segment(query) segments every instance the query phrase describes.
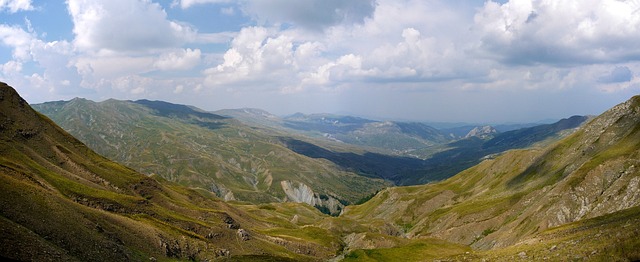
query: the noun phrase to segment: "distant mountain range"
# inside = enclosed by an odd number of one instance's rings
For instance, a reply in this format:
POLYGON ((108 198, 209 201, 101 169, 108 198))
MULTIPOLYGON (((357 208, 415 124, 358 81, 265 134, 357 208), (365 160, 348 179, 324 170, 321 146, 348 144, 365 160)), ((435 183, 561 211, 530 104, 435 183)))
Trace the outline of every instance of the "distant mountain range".
POLYGON ((222 199, 264 203, 289 201, 305 202, 337 215, 345 204, 352 203, 388 185, 383 180, 364 177, 347 171, 329 162, 300 155, 283 146, 278 134, 247 126, 234 119, 187 106, 149 100, 129 101, 108 100, 98 103, 83 99, 68 100, 34 105, 35 109, 46 115, 97 152, 146 174, 156 174, 166 179, 189 187, 205 189, 214 192, 222 199))
POLYGON ((248 124, 255 124, 268 126, 282 130, 299 132, 307 136, 323 138, 330 141, 334 141, 364 147, 371 151, 375 151, 387 154, 411 156, 413 153, 427 150, 437 145, 451 141, 452 139, 436 129, 425 124, 419 123, 384 121, 376 121, 357 117, 327 114, 314 114, 308 115, 300 113, 281 118, 257 109, 240 109, 238 110, 223 110, 218 113, 236 118, 248 124))
MULTIPOLYGON (((493 150, 528 145, 526 149, 510 150, 483 156, 481 162, 445 180, 424 185, 385 188, 360 204, 346 206, 337 218, 323 214, 306 201, 259 203, 222 201, 208 188, 197 187, 196 174, 178 171, 196 168, 186 165, 174 173, 185 186, 169 181, 158 175, 145 175, 98 155, 45 116, 35 111, 9 86, 0 82, 0 258, 22 261, 293 261, 521 261, 539 260, 560 261, 636 261, 640 258, 640 103, 639 95, 580 125, 584 117, 572 117, 547 126, 500 133, 485 139, 476 137, 455 141, 447 145, 480 149, 482 155, 493 150)), ((119 147, 120 154, 127 155, 136 147, 141 148, 131 160, 162 148, 163 143, 192 137, 191 149, 212 147, 245 152, 223 160, 241 170, 246 164, 239 156, 260 155, 264 146, 249 146, 266 142, 256 133, 267 132, 272 145, 295 147, 320 147, 309 151, 321 154, 316 158, 305 158, 290 151, 284 157, 342 168, 330 159, 332 154, 359 154, 334 150, 356 148, 328 143, 325 148, 310 142, 318 141, 269 128, 247 127, 230 118, 191 107, 150 101, 107 101, 100 103, 76 99, 71 101, 44 104, 48 109, 82 121, 77 125, 100 126, 92 135, 119 147), (74 103, 97 108, 106 107, 114 122, 101 121, 98 112, 78 112, 74 103), (204 144, 213 137, 220 137, 216 144, 204 144), (112 130, 120 125, 135 127, 130 129, 112 130), (131 134, 149 136, 136 141, 131 134), (108 138, 119 131, 115 140, 108 138)), ((281 180, 283 196, 331 201, 332 197, 311 190, 309 181, 281 180)), ((174 151, 168 162, 151 167, 165 170, 199 152, 173 143, 174 151)), ((345 177, 354 178, 354 192, 359 181, 379 182, 341 170, 345 177)), ((456 151, 446 150, 446 159, 458 159, 456 151)), ((272 160, 267 152, 259 169, 272 160)), ((334 174, 321 177, 326 180, 342 177, 334 174)), ((214 168, 231 168, 218 163, 214 168)), ((300 167, 289 161, 293 170, 300 167)), ((267 190, 263 197, 272 197, 267 190)))
MULTIPOLYGON (((268 259, 279 261, 319 260, 332 258, 342 242, 328 231, 309 225, 324 216, 311 206, 295 204, 272 204, 261 206, 231 205, 220 200, 206 190, 194 190, 171 183, 157 176, 147 176, 109 160, 93 152, 82 143, 57 126, 49 119, 33 110, 10 86, 0 82, 0 259, 7 261, 206 261, 232 257, 233 260, 258 261, 268 259)), ((131 113, 130 107, 121 107, 117 101, 109 101, 104 103, 122 111, 129 117, 127 124, 141 125, 145 118, 131 113)), ((81 118, 88 124, 98 125, 92 114, 70 115, 81 118)), ((222 120, 204 112, 197 121, 222 120)), ((76 100, 69 102, 98 106, 85 100, 76 100)), ((182 108, 168 114, 181 114, 182 108)), ((114 123, 108 123, 104 128, 114 127, 114 123)))
POLYGON ((51 118, 98 152, 147 174, 158 174, 169 180, 194 187, 209 189, 225 199, 263 203, 277 201, 305 201, 310 204, 326 207, 331 213, 338 214, 345 204, 352 203, 385 185, 383 181, 370 182, 371 179, 381 179, 399 185, 422 184, 447 178, 480 162, 484 157, 510 149, 527 147, 546 139, 561 137, 563 130, 571 130, 581 124, 587 117, 575 117, 552 124, 520 129, 499 134, 493 127, 484 127, 488 133, 481 131, 480 127, 469 132, 465 138, 453 138, 436 129, 421 123, 383 122, 355 117, 324 114, 305 115, 300 113, 281 118, 259 109, 243 109, 209 112, 193 107, 158 101, 125 101, 109 100, 98 103, 82 99, 35 104, 35 109, 51 118), (330 197, 330 201, 323 201, 320 196, 330 197), (334 177, 327 182, 322 176, 334 177))
POLYGON ((454 138, 422 123, 383 122, 355 117, 324 114, 305 115, 300 113, 281 118, 259 109, 243 109, 209 112, 193 107, 158 101, 125 101, 109 100, 99 103, 81 99, 68 100, 34 105, 35 109, 45 114, 98 152, 147 174, 154 173, 181 184, 209 189, 228 200, 239 200, 260 203, 285 200, 298 201, 305 198, 308 203, 325 207, 337 214, 346 203, 351 203, 384 186, 382 182, 370 183, 368 178, 381 179, 400 185, 422 184, 447 178, 478 163, 485 157, 510 149, 527 147, 546 139, 557 139, 582 123, 587 117, 575 117, 555 123, 500 133, 488 126, 489 133, 469 132, 465 138, 454 138), (292 192, 284 192, 290 183, 296 188, 309 188, 311 197, 299 196, 292 192), (335 176, 329 183, 313 177, 322 173, 335 176), (321 201, 320 195, 331 196, 331 201, 321 201), (358 185, 359 191, 351 191, 350 186, 358 185), (331 165, 317 160, 329 160, 331 165))

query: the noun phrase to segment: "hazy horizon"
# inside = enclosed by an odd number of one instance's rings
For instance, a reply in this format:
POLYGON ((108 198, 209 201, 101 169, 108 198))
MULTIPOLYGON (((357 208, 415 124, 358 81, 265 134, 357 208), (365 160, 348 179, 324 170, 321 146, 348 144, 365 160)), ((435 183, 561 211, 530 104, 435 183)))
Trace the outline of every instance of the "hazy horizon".
POLYGON ((196 106, 208 111, 242 108, 259 108, 280 116, 300 112, 345 114, 370 118, 436 122, 494 123, 526 123, 565 118, 575 115, 596 115, 640 92, 640 45, 640 2, 611 0, 567 1, 542 0, 480 1, 357 0, 349 1, 290 0, 257 1, 241 0, 71 0, 65 1, 11 0, 0 3, 0 80, 14 87, 30 104, 81 97, 97 102, 111 98, 123 100, 149 99, 196 106))

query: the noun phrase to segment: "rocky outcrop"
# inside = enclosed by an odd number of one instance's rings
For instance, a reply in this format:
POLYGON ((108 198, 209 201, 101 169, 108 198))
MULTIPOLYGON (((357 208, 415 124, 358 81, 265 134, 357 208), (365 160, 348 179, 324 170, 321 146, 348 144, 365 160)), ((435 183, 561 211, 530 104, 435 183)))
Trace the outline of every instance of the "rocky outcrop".
POLYGON ((219 198, 224 199, 224 201, 231 201, 236 200, 236 199, 232 191, 228 189, 223 185, 217 185, 213 182, 210 189, 210 191, 216 194, 219 198))
POLYGON ((342 203, 333 197, 328 195, 320 194, 315 193, 309 186, 303 183, 284 180, 286 181, 281 181, 281 186, 287 197, 286 200, 288 201, 300 203, 305 203, 315 207, 319 209, 323 212, 333 215, 337 215, 341 212, 344 207, 342 203))
POLYGON ((251 239, 251 236, 248 231, 247 231, 243 229, 238 229, 237 232, 238 237, 243 241, 247 241, 251 239))
POLYGON ((467 133, 464 138, 477 137, 483 139, 489 139, 493 137, 494 135, 498 133, 496 129, 494 127, 490 126, 486 125, 488 126, 479 126, 474 128, 467 133))

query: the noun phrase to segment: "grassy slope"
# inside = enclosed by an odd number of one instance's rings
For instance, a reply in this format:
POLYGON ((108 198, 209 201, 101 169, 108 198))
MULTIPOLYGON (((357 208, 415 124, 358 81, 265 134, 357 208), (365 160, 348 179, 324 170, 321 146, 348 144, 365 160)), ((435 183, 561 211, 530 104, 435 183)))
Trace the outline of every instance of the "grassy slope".
POLYGON ((161 116, 148 108, 134 102, 110 100, 99 103, 78 99, 67 102, 55 102, 36 105, 37 109, 49 116, 71 133, 76 136, 98 152, 147 174, 157 174, 167 179, 183 185, 210 190, 214 184, 219 188, 225 188, 233 192, 235 199, 257 203, 277 202, 286 197, 279 183, 285 180, 306 183, 317 193, 329 195, 348 202, 353 202, 386 185, 381 181, 363 177, 341 170, 334 165, 324 160, 309 158, 295 153, 281 145, 273 131, 248 127, 232 119, 216 120, 206 125, 193 123, 206 120, 192 116, 192 118, 161 116))
POLYGON ((252 205, 238 203, 234 206, 214 199, 208 191, 187 189, 159 178, 153 179, 114 163, 94 153, 48 120, 34 112, 21 99, 7 99, 5 90, 0 89, 0 120, 0 179, 0 225, 1 243, 0 256, 23 260, 127 260, 212 258, 229 250, 233 260, 305 260, 328 259, 346 249, 346 261, 370 261, 442 259, 447 260, 526 260, 544 258, 566 260, 582 258, 603 259, 637 259, 640 191, 639 161, 640 129, 637 124, 639 104, 637 99, 607 113, 566 139, 544 150, 516 150, 486 161, 444 182, 423 186, 403 187, 384 190, 365 204, 348 208, 343 216, 335 218, 324 216, 309 206, 288 203, 252 205), (251 239, 243 242, 236 233, 238 226, 250 232, 251 239))
MULTIPOLYGON (((358 221, 372 228, 381 224, 389 225, 397 230, 399 234, 412 238, 433 237, 481 249, 497 249, 518 243, 533 236, 546 234, 548 228, 572 222, 601 216, 638 206, 640 202, 640 171, 635 167, 640 166, 640 151, 639 96, 603 114, 574 134, 544 150, 512 150, 495 159, 485 161, 443 182, 422 186, 391 188, 380 193, 363 205, 351 207, 345 210, 344 218, 358 221)), ((594 246, 603 246, 603 241, 588 238, 583 240, 594 246)), ((620 247, 630 245, 636 248, 638 243, 629 238, 620 247)), ((622 256, 634 254, 626 252, 622 256)), ((630 211, 633 217, 638 214, 630 211)), ((594 233, 587 230, 585 234, 594 233)))
POLYGON ((556 260, 560 261, 575 260, 608 261, 637 261, 640 257, 640 207, 635 207, 593 218, 579 221, 548 229, 533 237, 524 240, 516 245, 500 249, 481 252, 476 252, 477 258, 483 258, 493 261, 509 261, 556 260))
MULTIPOLYGON (((279 231, 277 237, 268 235, 275 227, 298 228, 303 225, 264 216, 258 220, 252 211, 244 211, 220 201, 206 191, 188 189, 163 180, 151 178, 99 156, 46 118, 32 110, 9 86, 0 85, 0 182, 0 257, 22 260, 92 261, 147 261, 152 257, 161 260, 211 259, 222 256, 241 258, 247 256, 255 256, 309 260, 331 257, 336 253, 333 243, 338 241, 312 235, 305 238, 279 231), (244 241, 236 232, 240 228, 250 233, 250 239, 244 241), (307 243, 317 238, 314 244, 307 243), (302 246, 306 252, 300 252, 302 246), (286 241, 278 240, 287 237, 286 241)), ((324 215, 307 206, 288 204, 281 209, 263 209, 274 217, 298 209, 307 210, 301 221, 317 220, 324 215)))

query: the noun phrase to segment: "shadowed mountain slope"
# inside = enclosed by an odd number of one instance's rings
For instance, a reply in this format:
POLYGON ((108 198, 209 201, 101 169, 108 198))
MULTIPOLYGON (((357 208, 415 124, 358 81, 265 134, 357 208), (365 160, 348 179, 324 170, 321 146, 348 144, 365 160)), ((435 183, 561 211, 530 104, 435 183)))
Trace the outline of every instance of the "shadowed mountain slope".
POLYGON ((159 101, 140 100, 135 102, 111 100, 98 103, 83 99, 75 99, 70 101, 50 102, 33 106, 99 153, 146 174, 158 174, 169 180, 193 187, 199 187, 213 191, 222 198, 262 203, 284 201, 303 201, 309 204, 327 207, 336 215, 346 202, 352 203, 385 185, 370 178, 384 179, 399 185, 422 184, 447 178, 480 162, 482 158, 508 149, 526 147, 543 140, 559 136, 565 130, 578 127, 587 117, 574 117, 554 123, 502 133, 489 140, 473 137, 446 144, 447 140, 436 130, 423 124, 413 123, 377 122, 361 118, 329 115, 294 115, 283 120, 258 109, 225 110, 219 112, 251 119, 253 127, 246 126, 235 119, 203 111, 196 108, 159 101), (302 137, 294 132, 283 129, 282 125, 295 124, 314 132, 321 130, 355 137, 367 143, 325 141, 302 137), (441 151, 423 159, 396 153, 399 138, 410 147, 429 144, 430 150, 441 151), (353 145, 369 146, 363 149, 388 148, 365 153, 353 145), (330 197, 330 201, 324 201, 321 195, 330 197))
POLYGON ((485 158, 512 149, 526 148, 548 140, 556 140, 572 132, 589 118, 585 116, 573 116, 567 119, 563 119, 555 123, 519 129, 497 134, 489 139, 483 139, 476 137, 472 137, 449 143, 445 146, 447 149, 432 155, 424 161, 424 168, 413 173, 403 176, 399 184, 404 185, 409 185, 422 184, 434 181, 445 179, 458 173, 479 163, 485 158))
POLYGON ((285 201, 304 202, 338 215, 345 203, 354 202, 388 184, 379 179, 368 178, 346 171, 332 163, 324 160, 311 158, 298 154, 283 146, 278 137, 279 133, 270 130, 249 127, 234 119, 203 111, 195 108, 158 101, 127 101, 109 100, 98 103, 83 99, 74 99, 70 101, 50 102, 33 106, 36 109, 50 117, 58 124, 99 153, 146 174, 156 174, 166 179, 189 187, 206 189, 215 193, 221 198, 259 203, 281 202, 285 201))
POLYGON ((402 156, 394 156, 371 152, 362 154, 358 154, 347 152, 336 152, 307 142, 289 138, 281 139, 287 147, 296 152, 310 157, 326 159, 346 169, 366 176, 382 178, 392 181, 398 185, 408 185, 423 184, 448 178, 462 171, 479 163, 483 158, 515 148, 525 148, 549 139, 557 139, 568 133, 573 132, 575 128, 581 125, 588 117, 575 116, 570 118, 561 120, 555 123, 516 130, 498 134, 493 138, 484 140, 475 136, 442 145, 445 149, 424 159, 402 156))
POLYGON ((442 239, 483 250, 491 250, 475 258, 510 255, 518 257, 517 252, 523 251, 522 259, 528 258, 526 252, 545 255, 545 248, 554 250, 561 246, 565 257, 572 256, 571 250, 576 250, 581 257, 604 257, 608 254, 619 259, 638 259, 640 226, 637 222, 640 215, 640 111, 640 96, 636 96, 595 118, 571 135, 545 148, 509 151, 493 159, 489 159, 442 182, 421 186, 390 188, 381 192, 365 204, 347 208, 342 218, 355 220, 364 224, 375 225, 385 224, 403 236, 413 239, 428 237, 442 239), (617 235, 621 238, 613 243, 609 242, 617 235), (580 241, 583 247, 574 246, 580 241))
POLYGON ((231 116, 243 122, 253 126, 268 127, 292 133, 300 133, 309 137, 317 138, 318 142, 325 141, 337 142, 361 147, 368 151, 372 151, 383 154, 416 157, 422 157, 431 153, 434 146, 451 141, 451 138, 434 128, 422 123, 386 121, 379 121, 350 116, 327 114, 307 114, 297 113, 293 115, 281 118, 259 109, 244 109, 219 110, 215 113, 231 116))

